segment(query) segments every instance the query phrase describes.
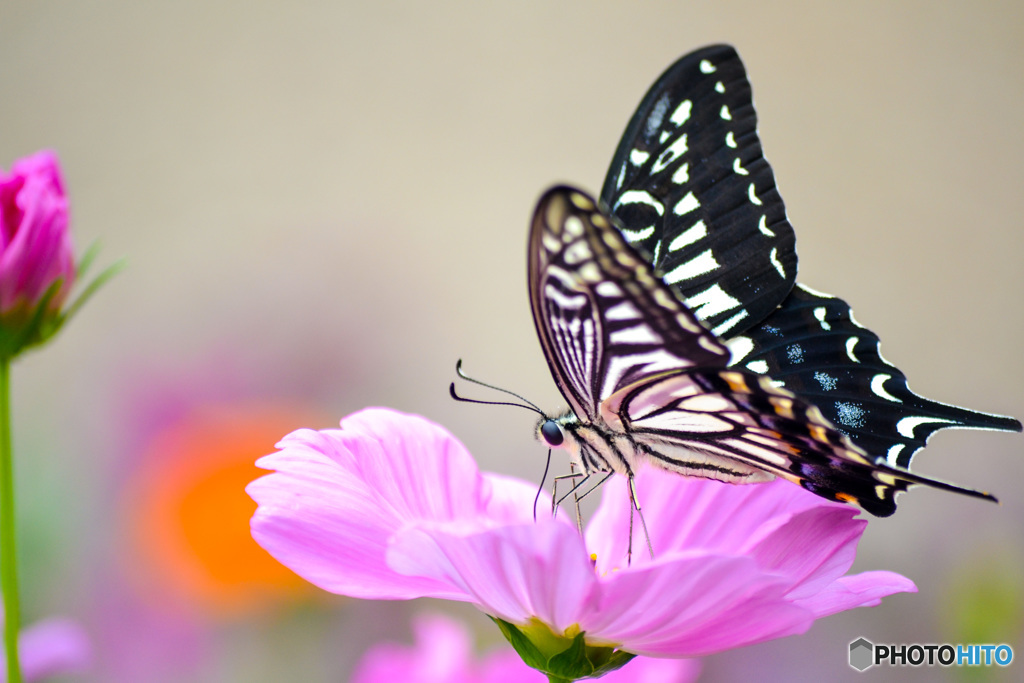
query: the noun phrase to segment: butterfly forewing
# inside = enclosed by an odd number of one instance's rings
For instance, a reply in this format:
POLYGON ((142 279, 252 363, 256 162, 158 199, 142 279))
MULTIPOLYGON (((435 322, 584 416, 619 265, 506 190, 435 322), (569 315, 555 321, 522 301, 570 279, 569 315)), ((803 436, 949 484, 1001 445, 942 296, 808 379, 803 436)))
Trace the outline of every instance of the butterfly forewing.
POLYGON ((555 187, 540 199, 533 219, 528 252, 530 297, 535 323, 554 379, 577 416, 596 419, 600 402, 620 388, 654 375, 702 364, 725 366, 730 354, 657 280, 649 264, 627 245, 619 232, 591 198, 573 188, 555 187))
POLYGON ((717 335, 740 332, 762 320, 784 299, 796 280, 795 237, 756 132, 757 120, 744 67, 733 47, 711 46, 687 55, 670 67, 647 93, 630 122, 614 157, 600 197, 609 210, 622 221, 626 238, 643 251, 678 295, 717 335))
POLYGON ((881 356, 878 336, 855 321, 848 305, 842 300, 797 285, 781 306, 760 324, 728 342, 736 366, 767 375, 778 384, 818 407, 837 428, 874 458, 883 457, 890 466, 908 468, 912 457, 933 433, 941 428, 960 427, 1019 430, 1020 424, 1016 419, 982 413, 929 400, 909 390, 905 375, 881 356))

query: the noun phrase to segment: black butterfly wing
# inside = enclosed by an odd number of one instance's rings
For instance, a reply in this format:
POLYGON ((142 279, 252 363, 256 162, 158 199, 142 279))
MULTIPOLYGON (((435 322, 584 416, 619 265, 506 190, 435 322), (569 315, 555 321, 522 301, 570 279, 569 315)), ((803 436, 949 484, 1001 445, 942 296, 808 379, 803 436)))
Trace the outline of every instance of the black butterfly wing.
POLYGON ((925 399, 909 391, 905 375, 878 354, 878 337, 853 321, 845 301, 794 288, 796 265, 793 232, 756 134, 756 120, 744 67, 733 47, 713 46, 688 54, 671 66, 648 91, 625 131, 605 181, 602 199, 624 226, 623 233, 662 273, 679 298, 720 337, 727 340, 739 367, 766 375, 815 406, 860 448, 894 467, 905 467, 934 431, 952 426, 1021 431, 1021 423, 1013 418, 985 414, 925 399))
POLYGON ((843 433, 874 458, 882 457, 892 467, 908 468, 912 457, 935 431, 946 428, 970 428, 1021 431, 1021 423, 1016 419, 973 411, 923 398, 910 390, 905 375, 880 355, 878 336, 855 321, 845 301, 797 285, 780 307, 759 325, 729 340, 734 365, 766 375, 820 410, 843 433))
POLYGON ((601 195, 602 202, 623 223, 628 241, 648 254, 651 261, 696 316, 719 336, 738 333, 760 321, 774 310, 792 288, 796 275, 795 237, 756 132, 757 119, 744 66, 732 46, 715 45, 688 54, 671 66, 648 91, 627 127, 612 161, 601 195))
POLYGON ((658 280, 649 264, 629 246, 594 200, 580 190, 564 186, 552 188, 541 197, 534 214, 528 244, 528 286, 535 325, 554 380, 575 414, 589 421, 598 420, 600 401, 625 386, 653 375, 700 365, 726 366, 730 354, 658 280))

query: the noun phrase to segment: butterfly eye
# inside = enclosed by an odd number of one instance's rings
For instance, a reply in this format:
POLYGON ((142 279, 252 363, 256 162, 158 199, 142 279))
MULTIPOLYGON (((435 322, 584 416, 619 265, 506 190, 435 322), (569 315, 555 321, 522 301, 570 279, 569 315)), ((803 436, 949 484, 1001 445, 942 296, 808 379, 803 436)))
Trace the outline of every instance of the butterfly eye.
POLYGON ((564 436, 561 427, 553 420, 546 420, 541 427, 541 433, 545 441, 551 446, 558 446, 562 444, 564 440, 564 436))

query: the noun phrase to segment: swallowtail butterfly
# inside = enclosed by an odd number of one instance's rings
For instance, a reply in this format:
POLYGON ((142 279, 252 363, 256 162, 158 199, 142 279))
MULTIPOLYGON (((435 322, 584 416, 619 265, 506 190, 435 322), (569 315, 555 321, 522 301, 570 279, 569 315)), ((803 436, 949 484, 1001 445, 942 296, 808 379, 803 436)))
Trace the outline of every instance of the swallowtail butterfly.
POLYGON ((915 483, 994 500, 993 496, 909 473, 911 457, 938 428, 961 427, 1021 431, 1020 421, 930 401, 911 392, 904 375, 880 356, 878 337, 855 321, 846 302, 796 284, 795 237, 756 133, 756 118, 744 66, 731 46, 711 46, 681 57, 650 89, 630 122, 616 151, 599 202, 574 187, 555 187, 542 196, 534 214, 528 244, 529 288, 534 320, 552 375, 572 411, 539 421, 538 434, 548 445, 565 449, 582 473, 617 472, 631 478, 642 461, 683 474, 740 483, 783 477, 823 497, 855 504, 875 515, 886 516, 896 511, 895 495, 915 483))

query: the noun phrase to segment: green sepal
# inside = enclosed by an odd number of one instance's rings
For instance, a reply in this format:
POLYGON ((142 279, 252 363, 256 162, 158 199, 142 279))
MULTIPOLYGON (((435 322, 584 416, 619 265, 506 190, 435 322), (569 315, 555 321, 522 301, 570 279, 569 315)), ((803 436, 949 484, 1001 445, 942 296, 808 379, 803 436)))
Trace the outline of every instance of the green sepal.
POLYGON ((535 619, 526 626, 520 627, 496 617, 491 617, 506 638, 527 665, 547 675, 550 683, 564 683, 590 678, 597 678, 609 672, 620 668, 633 659, 636 655, 618 649, 614 646, 588 644, 584 632, 572 627, 561 635, 555 633, 546 625, 535 619))
MULTIPOLYGON (((103 285, 124 268, 125 262, 121 259, 105 269, 85 287, 75 300, 62 310, 50 310, 50 304, 63 285, 63 278, 56 279, 47 289, 34 308, 26 314, 24 312, 0 318, 0 356, 9 360, 27 350, 45 343, 59 332, 63 327, 80 309, 83 304, 103 285)), ((99 249, 94 245, 87 252, 78 270, 78 276, 83 275, 99 249)))

